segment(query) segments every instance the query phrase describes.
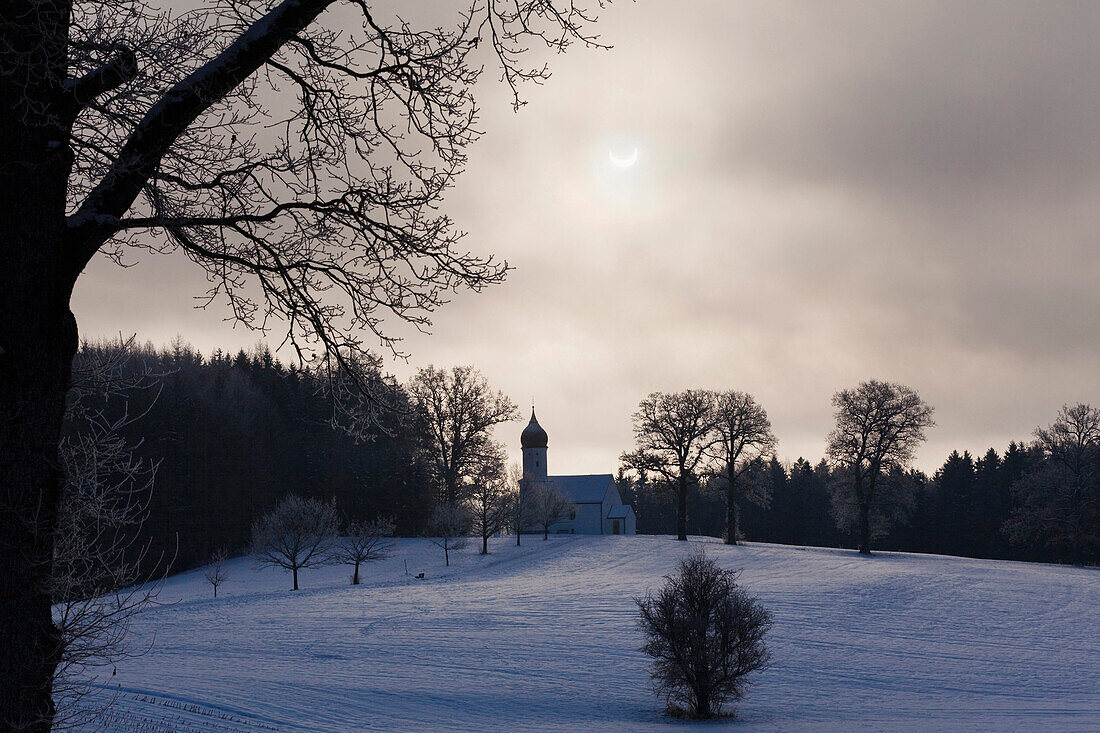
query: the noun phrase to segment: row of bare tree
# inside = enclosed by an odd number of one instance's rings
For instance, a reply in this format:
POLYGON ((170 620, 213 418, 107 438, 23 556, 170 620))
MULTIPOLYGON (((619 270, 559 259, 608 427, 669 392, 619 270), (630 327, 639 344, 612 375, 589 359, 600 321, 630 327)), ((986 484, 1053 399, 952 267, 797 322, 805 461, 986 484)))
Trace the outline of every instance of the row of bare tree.
MULTIPOLYGON (((908 386, 871 380, 833 395, 836 425, 828 436, 826 458, 815 468, 802 459, 788 470, 775 459, 776 440, 764 409, 749 394, 692 390, 672 394, 655 393, 642 400, 634 417, 636 450, 624 454, 620 482, 624 495, 632 495, 641 526, 646 526, 646 511, 640 505, 655 488, 672 494, 676 503, 676 528, 679 538, 686 539, 688 497, 723 496, 726 514, 724 530, 727 542, 736 543, 740 527, 739 508, 751 505, 767 508, 774 487, 797 481, 804 491, 815 489, 785 510, 829 515, 841 533, 854 533, 859 551, 869 554, 872 542, 886 537, 892 525, 904 525, 891 535, 892 548, 965 555, 1091 563, 1100 561, 1100 410, 1083 403, 1063 407, 1051 425, 1037 429, 1030 445, 1011 444, 1002 458, 993 448, 979 460, 954 452, 931 479, 909 465, 932 423, 932 409, 908 386)), ((775 531, 773 541, 796 541, 789 532, 775 531)), ((798 522, 821 525, 820 519, 797 517, 798 522)), ((809 531, 821 541, 822 531, 809 531)))
MULTIPOLYGON (((299 570, 342 564, 352 566, 351 584, 360 584, 360 566, 389 557, 396 525, 390 517, 379 517, 371 521, 342 523, 336 504, 290 494, 280 500, 272 510, 255 521, 252 531, 251 553, 257 564, 281 568, 292 573, 292 590, 299 590, 299 570)), ((444 551, 445 565, 449 566, 451 551, 466 548, 471 535, 481 538, 481 554, 488 554, 488 538, 512 529, 519 545, 523 532, 538 526, 547 540, 549 526, 567 517, 572 505, 565 497, 548 486, 537 484, 519 491, 518 470, 514 467, 505 478, 494 477, 474 486, 466 500, 452 505, 442 502, 437 505, 424 536, 444 551)), ((229 578, 224 565, 229 555, 224 549, 213 554, 203 572, 217 598, 217 587, 229 578)))
MULTIPOLYGON (((341 518, 335 503, 306 498, 291 494, 282 498, 271 511, 256 520, 253 524, 251 550, 253 556, 260 565, 274 566, 292 572, 293 590, 299 590, 299 570, 339 564, 352 566, 351 584, 360 584, 360 569, 362 565, 389 557, 395 525, 391 517, 379 517, 367 522, 350 521, 341 526, 341 518)), ((220 566, 225 554, 217 553, 208 567, 220 566)), ((208 576, 208 580, 213 586, 216 597, 217 582, 208 576)))
MULTIPOLYGON (((677 537, 687 540, 687 500, 689 487, 709 476, 724 483, 727 511, 726 542, 736 545, 739 529, 738 509, 744 488, 756 485, 741 481, 743 474, 762 459, 773 456, 778 443, 765 410, 750 394, 734 391, 687 390, 679 393, 654 393, 643 399, 633 417, 636 449, 622 456, 623 465, 641 479, 669 486, 677 499, 677 537)), ((834 395, 836 427, 828 437, 828 456, 831 462, 850 479, 850 514, 856 517, 860 535, 859 552, 870 553, 871 521, 881 477, 892 468, 907 465, 932 423, 932 410, 910 387, 872 380, 834 395)))
POLYGON ((773 453, 777 444, 766 412, 750 394, 733 391, 686 390, 678 393, 653 393, 641 401, 633 417, 636 447, 633 452, 623 454, 621 460, 626 467, 644 478, 651 476, 672 488, 677 499, 677 535, 680 540, 687 540, 687 495, 689 486, 698 481, 703 474, 721 472, 726 482, 728 514, 727 519, 727 542, 735 545, 738 531, 738 479, 754 460, 773 453))

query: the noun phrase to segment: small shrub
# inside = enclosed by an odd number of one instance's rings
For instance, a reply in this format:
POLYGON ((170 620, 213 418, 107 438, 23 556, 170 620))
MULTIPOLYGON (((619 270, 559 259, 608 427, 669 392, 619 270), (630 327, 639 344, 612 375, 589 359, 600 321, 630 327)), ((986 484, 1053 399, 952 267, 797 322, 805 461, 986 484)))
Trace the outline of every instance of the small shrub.
POLYGON ((642 650, 653 658, 651 680, 656 693, 664 697, 670 714, 697 719, 709 719, 732 713, 726 710, 727 701, 740 699, 746 694, 750 673, 766 667, 770 657, 762 639, 773 623, 769 612, 737 582, 739 572, 724 570, 701 550, 681 562, 677 573, 666 576, 666 584, 656 594, 650 593, 636 600, 640 611, 640 625, 646 640, 642 650))

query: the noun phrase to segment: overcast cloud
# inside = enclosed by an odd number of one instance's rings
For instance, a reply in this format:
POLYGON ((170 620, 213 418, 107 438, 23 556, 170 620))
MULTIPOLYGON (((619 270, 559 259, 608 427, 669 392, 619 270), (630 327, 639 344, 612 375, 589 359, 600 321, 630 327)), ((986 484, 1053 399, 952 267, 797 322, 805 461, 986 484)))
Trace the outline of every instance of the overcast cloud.
MULTIPOLYGON (((446 204, 477 251, 499 253, 516 269, 506 284, 479 295, 462 294, 436 316, 433 336, 408 335, 409 362, 389 365, 401 377, 422 365, 474 364, 525 409, 533 395, 549 440, 552 473, 614 472, 619 454, 631 447, 630 415, 644 394, 693 387, 746 390, 756 395, 771 415, 783 458, 820 458, 831 422, 830 395, 869 377, 908 383, 936 407, 937 424, 918 461, 932 471, 952 448, 980 451, 1026 438, 1068 401, 1100 402, 1100 259, 1096 255, 1100 169, 1100 7, 1092 3, 906 3, 642 2, 612 5, 599 24, 612 52, 576 50, 552 60, 555 76, 546 86, 526 91, 530 105, 516 116, 487 73, 481 96, 486 137, 472 150, 467 174, 446 204), (608 150, 640 149, 636 167, 618 170, 608 163, 608 150)), ((183 258, 146 258, 125 272, 102 260, 92 265, 76 296, 76 315, 86 336, 133 332, 161 344, 178 332, 204 350, 250 345, 257 337, 222 322, 223 310, 193 311, 191 299, 205 290, 201 274, 183 258)), ((497 435, 518 453, 519 424, 497 435)))

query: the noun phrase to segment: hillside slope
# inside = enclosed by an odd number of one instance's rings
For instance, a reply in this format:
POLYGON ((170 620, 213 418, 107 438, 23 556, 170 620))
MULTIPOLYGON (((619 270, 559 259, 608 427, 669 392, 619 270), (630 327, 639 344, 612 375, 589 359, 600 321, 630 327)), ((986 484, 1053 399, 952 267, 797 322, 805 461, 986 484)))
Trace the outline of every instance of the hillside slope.
MULTIPOLYGON (((421 540, 401 540, 389 560, 366 568, 366 585, 349 587, 346 567, 302 572, 302 591, 289 592, 289 577, 238 558, 229 565, 230 578, 214 600, 199 571, 171 578, 159 598, 164 604, 135 620, 132 644, 151 651, 119 665, 116 676, 100 679, 116 698, 107 729, 118 731, 199 731, 666 730, 688 726, 662 717, 660 703, 646 690, 646 659, 640 652, 633 597, 658 584, 692 546, 661 537, 526 538, 523 549, 499 540, 486 558, 464 549, 451 569, 443 568, 441 551, 421 540)), ((743 568, 742 580, 774 614, 773 667, 759 675, 736 720, 705 727, 742 731, 1093 731, 1100 728, 1100 572, 1089 569, 888 553, 866 558, 849 551, 758 545, 730 547, 709 543, 706 550, 726 567, 743 568)))

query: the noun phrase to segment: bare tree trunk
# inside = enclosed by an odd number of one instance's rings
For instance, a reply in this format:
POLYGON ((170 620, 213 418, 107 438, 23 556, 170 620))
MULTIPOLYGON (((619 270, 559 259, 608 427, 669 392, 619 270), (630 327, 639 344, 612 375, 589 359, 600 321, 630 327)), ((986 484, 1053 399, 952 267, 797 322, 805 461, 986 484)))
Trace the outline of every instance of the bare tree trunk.
POLYGON ((481 553, 482 555, 488 554, 487 545, 487 536, 483 534, 482 538, 483 542, 481 553))
POLYGON ((293 579, 293 586, 292 590, 295 591, 299 590, 298 579, 298 568, 296 565, 292 567, 293 579))
POLYGON ((739 526, 739 511, 736 498, 735 476, 731 468, 727 474, 727 530, 726 545, 737 545, 737 538, 739 526))
POLYGON ((354 565, 352 584, 356 585, 360 584, 359 572, 359 568, 360 562, 356 561, 354 565))
POLYGON ((677 531, 677 539, 680 541, 687 541, 687 481, 682 476, 678 481, 677 531))
POLYGON ((738 545, 737 537, 739 530, 739 508, 736 501, 734 492, 732 490, 727 493, 727 536, 725 541, 727 545, 738 545))
POLYGON ((0 565, 4 576, 0 588, 0 730, 45 733, 51 729, 54 710, 50 689, 60 653, 60 633, 53 623, 49 590, 62 479, 59 462, 58 446, 73 358, 77 348, 77 328, 68 304, 76 272, 69 270, 65 241, 65 197, 71 158, 61 114, 65 74, 68 4, 19 0, 0 2, 0 42, 5 48, 5 68, 0 81, 0 209, 0 379, 0 565))
POLYGON ((860 541, 858 549, 860 554, 871 555, 870 544, 869 505, 865 502, 861 502, 859 507, 860 515, 859 521, 860 523, 860 541))
MULTIPOLYGON (((68 385, 71 359, 76 349, 75 322, 66 307, 62 316, 55 307, 52 314, 31 313, 41 307, 36 303, 28 310, 0 309, 6 319, 0 370, 0 486, 5 487, 0 504, 0 565, 4 570, 4 581, 0 586, 0 707, 0 729, 20 731, 49 731, 54 710, 51 695, 52 680, 59 653, 59 634, 52 621, 51 602, 48 592, 61 482, 58 453, 65 392, 68 385)), ((5 283, 1 288, 9 294, 14 290, 5 283)))
POLYGON ((444 501, 448 506, 453 507, 457 506, 458 481, 457 477, 453 475, 448 471, 444 478, 444 501))
POLYGON ((862 481, 857 482, 857 494, 859 509, 860 542, 858 548, 859 554, 871 555, 870 520, 870 510, 873 500, 878 468, 872 465, 872 471, 869 476, 867 490, 864 494, 862 481))
POLYGON ((697 719, 701 719, 706 720, 712 718, 711 703, 709 695, 705 692, 700 692, 697 697, 696 704, 696 711, 695 711, 697 719))
MULTIPOLYGON (((77 345, 76 324, 64 301, 48 284, 18 288, 11 280, 21 274, 32 280, 43 271, 39 266, 19 264, 17 254, 37 255, 21 247, 6 260, 14 266, 7 268, 0 284, 3 317, 0 362, 0 486, 4 487, 0 508, 0 562, 5 578, 0 587, 0 714, 0 729, 20 731, 49 731, 54 710, 50 693, 60 650, 58 629, 53 625, 48 585, 52 572, 53 551, 62 478, 59 466, 58 445, 72 361, 77 345), (16 292, 27 292, 31 297, 16 299, 16 292)), ((28 220, 35 220, 34 213, 25 212, 28 220)), ((52 249, 42 242, 37 249, 52 249)))

